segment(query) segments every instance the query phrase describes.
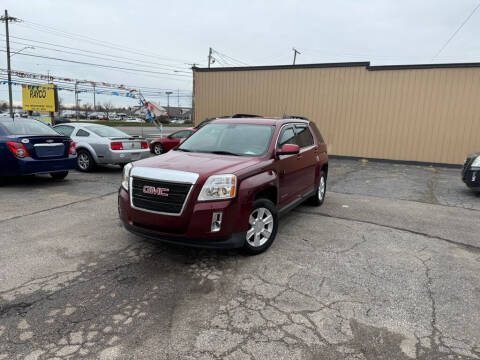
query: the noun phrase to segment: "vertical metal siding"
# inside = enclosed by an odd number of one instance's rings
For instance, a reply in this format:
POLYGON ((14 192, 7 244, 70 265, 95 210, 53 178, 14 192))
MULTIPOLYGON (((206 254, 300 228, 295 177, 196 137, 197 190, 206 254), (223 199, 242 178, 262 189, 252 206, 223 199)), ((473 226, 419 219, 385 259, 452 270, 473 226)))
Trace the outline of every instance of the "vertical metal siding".
POLYGON ((410 69, 371 71, 363 66, 349 67, 280 69, 264 70, 195 72, 195 118, 197 123, 207 118, 239 113, 248 113, 268 116, 281 117, 284 113, 306 116, 317 123, 328 144, 330 154, 399 160, 461 164, 468 153, 480 150, 480 68, 467 68, 410 69))

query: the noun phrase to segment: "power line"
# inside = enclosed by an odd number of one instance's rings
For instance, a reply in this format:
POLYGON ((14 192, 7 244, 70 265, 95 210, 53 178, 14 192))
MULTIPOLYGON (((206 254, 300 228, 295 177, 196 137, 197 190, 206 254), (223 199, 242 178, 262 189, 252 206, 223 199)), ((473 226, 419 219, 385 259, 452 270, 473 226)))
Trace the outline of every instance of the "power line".
POLYGON ((250 66, 250 65, 242 61, 236 59, 218 51, 214 49, 212 49, 215 53, 224 57, 225 58, 230 59, 230 60, 242 65, 246 66, 250 66))
MULTIPOLYGON (((142 69, 138 69, 121 67, 117 66, 100 64, 85 62, 54 57, 38 55, 25 53, 19 53, 18 55, 47 59, 78 64, 85 65, 93 66, 97 67, 115 69, 120 70, 124 70, 133 71, 152 74, 158 74, 170 76, 183 77, 191 77, 191 75, 173 74, 163 72, 153 71, 142 69)), ((1 52, 7 52, 4 50, 0 49, 1 52)))
POLYGON ((133 53, 148 57, 152 57, 156 59, 163 59, 172 62, 179 62, 184 63, 189 61, 182 59, 175 59, 161 56, 157 54, 152 53, 140 52, 136 49, 127 47, 123 45, 109 42, 102 40, 97 39, 83 35, 67 32, 62 30, 25 20, 23 26, 29 27, 35 30, 41 31, 70 39, 80 40, 85 42, 119 51, 133 53))
MULTIPOLYGON (((49 42, 34 40, 22 37, 15 36, 11 35, 10 37, 14 39, 24 40, 29 42, 27 45, 35 44, 34 45, 39 48, 38 44, 48 45, 68 49, 100 55, 112 57, 120 59, 142 62, 144 63, 168 67, 174 69, 184 69, 184 67, 170 65, 168 64, 158 63, 140 59, 137 59, 115 55, 111 55, 106 53, 101 52, 82 49, 49 42)), ((5 36, 4 34, 0 34, 1 36, 5 36)), ((20 43, 19 41, 15 43, 20 43)))
POLYGON ((435 55, 431 60, 432 61, 436 58, 437 58, 440 53, 444 50, 457 34, 469 20, 480 6, 480 1, 460 25, 448 39, 438 51, 435 55))
MULTIPOLYGON (((89 58, 93 58, 98 59, 122 63, 133 65, 147 66, 155 68, 162 70, 172 71, 172 69, 165 68, 156 66, 146 65, 142 64, 142 63, 126 61, 113 59, 97 56, 84 54, 76 52, 74 52, 47 47, 35 45, 35 48, 44 49, 50 51, 60 52, 61 53, 81 56, 89 58)), ((31 44, 21 42, 11 41, 11 43, 13 43, 21 45, 29 45, 31 44)), ((179 73, 183 73, 190 74, 190 72, 177 70, 173 70, 174 72, 179 73)))

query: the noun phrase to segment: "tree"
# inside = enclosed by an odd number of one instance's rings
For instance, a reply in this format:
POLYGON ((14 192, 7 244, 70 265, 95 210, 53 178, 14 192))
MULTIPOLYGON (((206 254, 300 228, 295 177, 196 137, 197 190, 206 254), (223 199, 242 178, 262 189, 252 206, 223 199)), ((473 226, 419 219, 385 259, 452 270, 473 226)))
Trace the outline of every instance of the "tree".
POLYGON ((88 114, 92 109, 91 105, 88 103, 84 103, 82 106, 84 113, 85 118, 88 118, 88 114))
POLYGON ((8 108, 8 106, 6 102, 2 102, 4 103, 1 103, 0 107, 0 111, 5 112, 8 108))
POLYGON ((112 103, 110 102, 105 102, 101 107, 102 110, 105 115, 106 118, 109 119, 109 115, 112 111, 114 108, 112 103))
POLYGON ((62 112, 60 111, 64 109, 64 104, 63 99, 64 98, 58 97, 57 106, 58 104, 57 112, 62 112))

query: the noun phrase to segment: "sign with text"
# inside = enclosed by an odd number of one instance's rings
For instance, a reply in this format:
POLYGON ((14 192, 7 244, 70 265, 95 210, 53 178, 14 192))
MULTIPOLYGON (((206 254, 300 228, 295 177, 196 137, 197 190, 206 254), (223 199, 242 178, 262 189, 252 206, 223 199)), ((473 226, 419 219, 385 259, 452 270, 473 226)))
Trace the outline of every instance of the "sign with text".
POLYGON ((50 112, 56 112, 58 100, 57 95, 57 90, 54 84, 40 84, 38 85, 22 85, 22 94, 23 110, 27 111, 50 112))

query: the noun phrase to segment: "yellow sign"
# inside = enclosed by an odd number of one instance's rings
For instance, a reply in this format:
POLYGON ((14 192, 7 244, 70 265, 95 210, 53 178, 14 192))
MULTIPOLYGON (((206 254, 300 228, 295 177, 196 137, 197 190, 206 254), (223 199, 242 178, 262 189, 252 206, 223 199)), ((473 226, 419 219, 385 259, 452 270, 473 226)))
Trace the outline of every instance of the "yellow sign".
POLYGON ((55 112, 57 100, 56 89, 54 84, 42 84, 38 85, 22 85, 22 92, 23 110, 27 111, 50 112, 55 112))

